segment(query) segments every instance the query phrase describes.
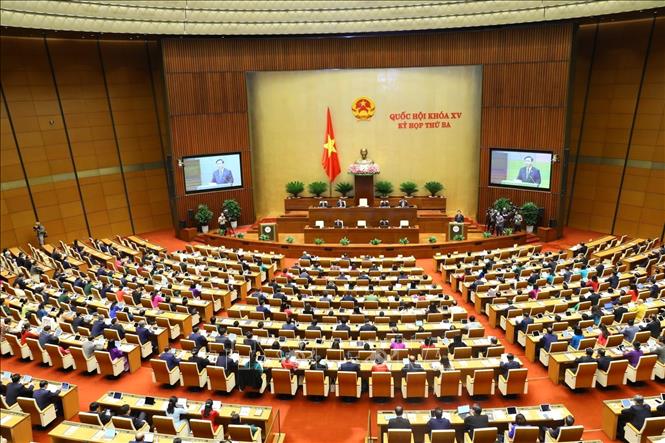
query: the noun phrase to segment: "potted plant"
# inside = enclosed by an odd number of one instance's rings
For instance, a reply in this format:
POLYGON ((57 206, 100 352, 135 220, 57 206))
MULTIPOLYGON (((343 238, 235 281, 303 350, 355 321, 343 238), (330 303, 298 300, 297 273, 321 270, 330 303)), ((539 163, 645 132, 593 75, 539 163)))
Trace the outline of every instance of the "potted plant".
POLYGON ((290 236, 287 236, 285 240, 288 244, 292 244, 294 241, 294 237, 290 236))
POLYGON ((326 242, 323 239, 319 238, 315 238, 314 240, 314 244, 319 245, 323 244, 324 243, 326 242))
POLYGON ((379 197, 384 198, 388 197, 393 191, 393 184, 388 181, 379 181, 375 183, 375 189, 376 195, 377 193, 379 197))
POLYGON ((531 234, 538 219, 538 208, 536 204, 532 202, 526 202, 520 209, 520 213, 522 214, 526 227, 526 231, 531 234))
POLYGON ((377 238, 372 238, 374 239, 371 239, 369 243, 373 245, 377 245, 381 244, 382 241, 381 240, 377 238))
POLYGON ((340 239, 340 244, 344 246, 346 246, 350 244, 350 240, 346 237, 342 237, 344 238, 340 239))
POLYGON ((407 237, 403 237, 398 240, 400 244, 404 245, 409 244, 409 241, 407 237))
POLYGON ((509 210, 511 209, 513 205, 510 199, 503 197, 501 197, 495 201, 493 207, 497 210, 503 212, 505 208, 505 210, 509 210))
POLYGON ((209 227, 208 225, 213 216, 213 213, 206 204, 201 204, 197 206, 197 210, 195 214, 195 218, 199 224, 201 228, 201 232, 206 233, 208 232, 209 227))
POLYGON ((339 182, 335 187, 335 191, 341 194, 342 197, 347 197, 347 194, 353 190, 353 186, 351 183, 347 182, 339 182))
POLYGON ((320 198, 323 193, 327 190, 327 184, 324 182, 320 181, 316 181, 309 184, 308 185, 308 192, 315 196, 316 198, 320 198))
POLYGON ((262 241, 269 241, 270 239, 270 237, 266 234, 263 234, 259 235, 259 240, 262 241))
POLYGON ((406 197, 411 197, 418 191, 418 187, 417 184, 411 181, 407 181, 400 184, 400 191, 404 193, 406 197))
POLYGON ((223 209, 224 213, 228 218, 231 224, 232 228, 237 228, 237 223, 240 217, 241 213, 241 209, 239 203, 234 199, 228 199, 223 202, 223 209))
POLYGON ((245 234, 241 232, 242 233, 237 233, 236 236, 236 238, 240 239, 244 239, 245 235, 245 234))
POLYGON ((436 243, 437 240, 435 236, 432 236, 428 237, 428 242, 434 244, 432 243, 436 243))
POLYGON ((431 181, 426 183, 425 183, 424 187, 429 193, 430 191, 430 196, 428 196, 432 198, 437 197, 441 197, 437 195, 438 193, 444 190, 444 185, 439 182, 435 181, 431 181))
POLYGON ((286 184, 286 192, 291 195, 290 196, 289 198, 300 198, 299 194, 303 192, 305 188, 304 183, 299 181, 291 181, 286 184))
POLYGON ((507 227, 508 228, 504 228, 503 233, 505 235, 512 235, 513 233, 513 228, 507 227))
POLYGON ((483 232, 483 238, 491 238, 492 234, 492 233, 488 231, 484 231, 486 232, 483 232))
POLYGON ((457 234, 453 236, 453 241, 463 241, 464 239, 464 238, 461 234, 457 234))

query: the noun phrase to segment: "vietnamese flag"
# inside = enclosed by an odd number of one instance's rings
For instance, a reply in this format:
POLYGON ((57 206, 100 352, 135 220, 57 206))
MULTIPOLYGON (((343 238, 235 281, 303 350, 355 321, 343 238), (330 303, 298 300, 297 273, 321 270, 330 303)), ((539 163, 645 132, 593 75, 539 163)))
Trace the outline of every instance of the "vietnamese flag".
POLYGON ((322 165, 329 179, 331 184, 341 171, 332 123, 329 107, 327 110, 327 124, 323 148, 322 165))

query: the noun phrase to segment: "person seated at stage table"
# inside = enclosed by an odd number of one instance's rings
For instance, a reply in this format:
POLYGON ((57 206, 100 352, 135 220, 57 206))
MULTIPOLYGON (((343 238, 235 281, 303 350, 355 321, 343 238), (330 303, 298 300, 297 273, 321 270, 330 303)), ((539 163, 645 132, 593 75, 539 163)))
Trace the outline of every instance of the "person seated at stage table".
POLYGON ((597 369, 603 371, 607 371, 612 360, 610 357, 606 356, 606 350, 603 348, 599 348, 597 351, 597 361, 598 365, 597 369))
POLYGON ((327 200, 323 200, 319 201, 318 207, 323 208, 328 208, 329 206, 329 204, 327 200))
POLYGON ((398 207, 402 208, 406 208, 410 206, 408 201, 404 198, 401 198, 398 203, 398 207))
POLYGON ((454 217, 454 221, 458 223, 463 223, 465 219, 464 220, 464 216, 461 211, 461 210, 458 209, 454 217))
POLYGON ((391 341, 390 345, 390 349, 406 349, 406 345, 403 341, 402 335, 398 335, 391 341))
POLYGON ((188 336, 188 340, 194 341, 196 347, 199 348, 205 348, 207 349, 208 342, 205 336, 201 333, 199 327, 195 325, 192 329, 192 333, 188 336))
POLYGON ((191 362, 196 363, 198 372, 202 372, 211 362, 205 357, 205 350, 203 350, 203 356, 200 356, 199 353, 202 350, 199 348, 195 348, 191 351, 191 355, 187 362, 191 362))
POLYGON ((345 208, 347 207, 347 203, 345 199, 341 198, 339 198, 336 204, 337 207, 340 208, 345 208))
POLYGON ((349 356, 348 356, 346 360, 339 366, 339 371, 352 372, 354 372, 360 375, 360 371, 361 369, 360 365, 355 357, 349 356))
POLYGON ((396 406, 394 412, 395 410, 395 417, 388 420, 387 429, 406 429, 408 430, 413 429, 409 420, 403 417, 403 410, 402 406, 396 406))
POLYGON ((388 228, 390 227, 390 223, 389 220, 385 219, 383 219, 379 221, 379 227, 382 228, 388 228))
POLYGON ((227 375, 231 373, 236 374, 238 370, 238 364, 235 360, 231 358, 231 349, 225 346, 221 353, 219 355, 216 361, 215 366, 224 368, 227 375))
POLYGON ((380 200, 379 207, 390 207, 390 205, 389 200, 380 200))
POLYGON ((109 354, 112 362, 119 359, 122 359, 124 364, 124 371, 129 371, 129 362, 127 357, 125 353, 116 346, 116 342, 113 340, 109 340, 107 346, 107 351, 109 354))
POLYGON ((639 326, 635 325, 635 321, 632 319, 628 321, 628 324, 621 332, 625 339, 627 341, 632 343, 635 337, 635 336, 639 330, 639 326))
POLYGON ((645 324, 639 327, 641 331, 649 331, 651 336, 656 339, 660 337, 662 330, 661 323, 656 313, 654 313, 645 320, 645 324))
POLYGON ((335 219, 333 223, 333 227, 339 229, 343 228, 344 226, 343 220, 339 219, 335 219))
POLYGON ((365 323, 359 327, 359 331, 362 332, 366 332, 364 331, 371 332, 377 332, 378 328, 374 325, 369 317, 365 317, 365 323))
POLYGON ((580 344, 583 339, 585 338, 582 329, 578 327, 574 328, 573 336, 571 340, 570 346, 575 349, 579 349, 580 344))
POLYGON ((314 361, 310 363, 310 370, 322 370, 324 371, 328 369, 328 365, 324 362, 323 356, 317 354, 314 361))

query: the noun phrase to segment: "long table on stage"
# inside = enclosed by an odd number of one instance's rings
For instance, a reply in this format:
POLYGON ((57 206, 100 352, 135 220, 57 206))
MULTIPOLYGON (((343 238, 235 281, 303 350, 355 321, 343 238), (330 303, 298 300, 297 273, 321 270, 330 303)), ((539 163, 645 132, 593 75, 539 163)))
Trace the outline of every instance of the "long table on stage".
POLYGON ((323 220, 326 226, 332 226, 334 220, 339 219, 343 221, 345 226, 356 226, 357 220, 365 220, 368 226, 378 226, 380 220, 388 220, 391 226, 399 226, 401 220, 407 220, 410 226, 417 225, 417 207, 411 207, 404 208, 396 207, 359 207, 355 206, 344 208, 332 207, 328 208, 310 207, 308 210, 308 220, 309 226, 314 226, 316 221, 323 220))
POLYGON ((304 235, 305 243, 314 243, 315 239, 320 238, 326 243, 339 243, 340 240, 345 237, 353 244, 358 243, 367 243, 374 238, 378 238, 384 243, 399 243, 399 240, 406 237, 410 243, 419 243, 419 226, 414 226, 407 228, 399 228, 395 227, 385 228, 372 227, 364 228, 315 228, 308 226, 304 230, 304 235))

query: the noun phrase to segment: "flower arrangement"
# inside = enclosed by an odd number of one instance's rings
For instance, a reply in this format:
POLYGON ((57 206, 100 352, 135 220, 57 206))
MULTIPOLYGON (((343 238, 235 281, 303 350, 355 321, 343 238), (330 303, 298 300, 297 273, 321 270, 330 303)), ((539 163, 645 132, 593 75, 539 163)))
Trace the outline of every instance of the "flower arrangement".
POLYGON ((370 164, 360 164, 352 163, 348 168, 347 173, 355 175, 375 175, 380 173, 380 169, 378 164, 374 163, 370 164))

